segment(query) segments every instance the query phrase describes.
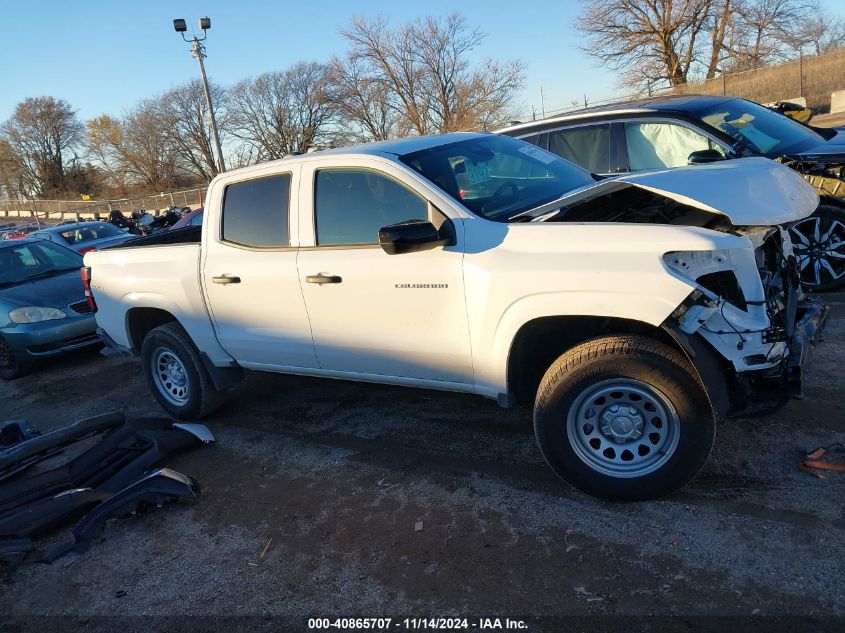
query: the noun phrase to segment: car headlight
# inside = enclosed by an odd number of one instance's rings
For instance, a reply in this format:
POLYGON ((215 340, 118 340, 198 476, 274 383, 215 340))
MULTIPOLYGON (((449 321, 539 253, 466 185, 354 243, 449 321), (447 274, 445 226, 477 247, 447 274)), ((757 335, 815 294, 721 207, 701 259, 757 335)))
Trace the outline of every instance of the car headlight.
POLYGON ((32 323, 51 320, 63 319, 67 317, 66 313, 59 309, 48 307, 41 307, 31 306, 26 307, 17 308, 9 312, 9 318, 15 323, 32 323))

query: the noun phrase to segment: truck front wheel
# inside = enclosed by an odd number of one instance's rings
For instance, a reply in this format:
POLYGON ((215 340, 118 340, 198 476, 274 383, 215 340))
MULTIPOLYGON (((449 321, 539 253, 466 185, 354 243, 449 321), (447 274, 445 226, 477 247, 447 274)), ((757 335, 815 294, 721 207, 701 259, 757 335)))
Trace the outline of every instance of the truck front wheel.
POLYGON ((535 403, 534 424, 537 440, 544 457, 559 476, 586 493, 607 499, 628 501, 654 498, 673 492, 691 480, 705 463, 713 444, 715 433, 715 418, 708 399, 694 370, 683 356, 670 347, 646 337, 618 335, 595 338, 568 350, 548 369, 540 384, 535 403))
POLYGON ((223 393, 215 389, 197 349, 183 328, 177 323, 167 323, 151 330, 143 340, 141 355, 144 374, 152 393, 163 408, 171 414, 181 419, 190 420, 201 418, 218 408, 223 403, 223 393))

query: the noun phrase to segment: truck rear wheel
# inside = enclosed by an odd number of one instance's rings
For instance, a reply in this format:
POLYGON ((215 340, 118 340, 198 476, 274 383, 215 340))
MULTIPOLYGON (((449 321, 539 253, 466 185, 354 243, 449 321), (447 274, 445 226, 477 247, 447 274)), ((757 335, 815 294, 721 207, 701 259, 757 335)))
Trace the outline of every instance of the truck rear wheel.
POLYGON ((212 412, 222 404, 224 397, 223 393, 215 389, 196 347, 182 327, 177 323, 167 323, 150 331, 144 339, 142 346, 141 355, 144 374, 150 388, 160 405, 171 414, 181 419, 192 420, 200 418, 212 412))
POLYGON ((670 347, 646 337, 618 335, 595 338, 568 350, 548 369, 538 389, 534 413, 535 434, 544 457, 557 474, 580 490, 601 498, 629 501, 659 497, 679 489, 697 474, 709 455, 715 437, 715 417, 705 392, 694 370, 683 356, 670 347))

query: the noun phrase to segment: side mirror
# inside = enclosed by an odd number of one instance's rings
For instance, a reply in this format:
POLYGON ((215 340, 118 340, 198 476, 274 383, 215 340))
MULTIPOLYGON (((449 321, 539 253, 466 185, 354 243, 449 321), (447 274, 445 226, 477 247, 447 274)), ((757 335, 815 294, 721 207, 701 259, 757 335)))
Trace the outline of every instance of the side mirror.
POLYGON ((454 243, 454 229, 450 221, 446 220, 439 230, 430 222, 425 220, 410 220, 383 227, 379 231, 379 242, 383 250, 390 255, 400 254, 430 249, 435 247, 454 243))
POLYGON ((704 164, 718 161, 725 160, 725 156, 717 150, 713 149, 695 151, 689 154, 688 159, 688 164, 691 165, 704 164))

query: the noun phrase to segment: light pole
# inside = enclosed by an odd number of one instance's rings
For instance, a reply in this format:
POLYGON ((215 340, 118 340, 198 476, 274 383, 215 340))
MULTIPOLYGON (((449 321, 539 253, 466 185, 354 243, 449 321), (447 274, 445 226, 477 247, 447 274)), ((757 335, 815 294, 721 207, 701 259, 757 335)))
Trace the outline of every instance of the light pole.
POLYGON ((210 117, 210 123, 218 158, 218 168, 221 173, 226 170, 213 107, 212 100, 203 61, 205 54, 205 47, 202 43, 207 37, 206 31, 211 28, 211 22, 209 17, 203 17, 198 20, 199 28, 203 31, 203 35, 200 39, 194 34, 190 40, 184 35, 187 30, 185 19, 174 19, 173 24, 175 31, 181 34, 183 40, 192 44, 192 54, 198 60, 205 94, 210 117))

